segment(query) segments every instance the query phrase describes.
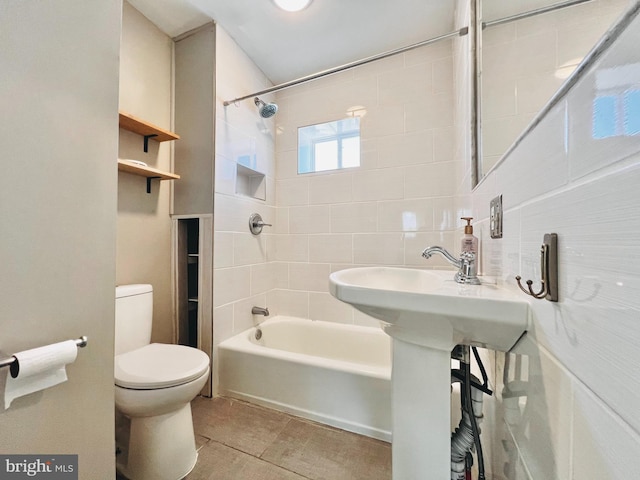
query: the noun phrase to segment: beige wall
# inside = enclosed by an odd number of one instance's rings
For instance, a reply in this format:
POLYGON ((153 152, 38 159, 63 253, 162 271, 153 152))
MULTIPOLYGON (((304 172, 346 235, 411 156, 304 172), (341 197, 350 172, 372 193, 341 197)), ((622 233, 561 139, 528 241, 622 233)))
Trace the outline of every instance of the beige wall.
MULTIPOLYGON (((120 172, 118 176, 118 201, 116 284, 149 283, 154 286, 154 313, 152 341, 171 343, 173 338, 171 267, 170 181, 153 181, 150 194, 146 194, 146 180, 142 177, 120 172)), ((129 4, 124 2, 120 69, 120 109, 166 129, 172 129, 172 40, 129 4)), ((159 169, 172 171, 171 155, 173 142, 160 143, 150 140, 148 153, 144 153, 142 136, 121 129, 118 158, 139 160, 159 169)))
POLYGON ((215 24, 210 24, 176 41, 175 46, 175 128, 181 132, 181 140, 175 144, 175 156, 178 160, 175 166, 175 172, 182 176, 180 180, 174 184, 174 198, 173 215, 213 214, 214 181, 215 75, 215 24))
MULTIPOLYGON (((114 453, 113 342, 115 263, 117 120, 121 0, 87 2, 83 0, 27 1, 0 3, 0 29, 3 41, 0 50, 0 135, 4 168, 0 181, 0 217, 4 223, 0 240, 0 350, 11 353, 87 334, 90 345, 79 351, 77 360, 67 368, 68 382, 16 400, 7 411, 0 407, 0 451, 4 454, 79 454, 79 478, 85 480, 115 478, 114 453)), ((0 384, 4 385, 5 369, 0 370, 0 384)))

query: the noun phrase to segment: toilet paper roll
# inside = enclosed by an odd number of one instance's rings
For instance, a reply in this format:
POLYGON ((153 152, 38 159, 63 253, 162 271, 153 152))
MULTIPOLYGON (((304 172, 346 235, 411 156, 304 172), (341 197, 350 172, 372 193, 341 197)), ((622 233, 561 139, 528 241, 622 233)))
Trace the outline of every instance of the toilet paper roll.
POLYGON ((17 360, 10 367, 11 376, 7 376, 4 395, 4 408, 8 408, 14 399, 63 383, 67 378, 65 366, 75 361, 78 347, 75 341, 69 340, 62 342, 17 353, 13 355, 17 360))

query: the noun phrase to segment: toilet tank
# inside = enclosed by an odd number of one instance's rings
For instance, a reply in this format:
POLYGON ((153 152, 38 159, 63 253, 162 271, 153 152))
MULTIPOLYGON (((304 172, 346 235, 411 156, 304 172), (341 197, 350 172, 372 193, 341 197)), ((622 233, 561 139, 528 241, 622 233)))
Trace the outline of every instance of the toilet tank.
POLYGON ((115 316, 115 356, 144 346, 150 343, 151 335, 153 307, 153 286, 148 284, 121 285, 116 287, 115 316))

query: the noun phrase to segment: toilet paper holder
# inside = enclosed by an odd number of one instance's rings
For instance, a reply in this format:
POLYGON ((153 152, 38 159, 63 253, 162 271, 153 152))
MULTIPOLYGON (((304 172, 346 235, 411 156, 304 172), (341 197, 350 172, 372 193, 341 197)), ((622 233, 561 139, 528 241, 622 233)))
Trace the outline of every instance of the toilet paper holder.
MULTIPOLYGON (((10 366, 16 361, 16 357, 15 356, 11 356, 9 357, 4 359, 0 359, 0 368, 10 366)), ((82 336, 74 341, 79 348, 82 348, 86 346, 88 342, 88 337, 86 336, 82 336)))

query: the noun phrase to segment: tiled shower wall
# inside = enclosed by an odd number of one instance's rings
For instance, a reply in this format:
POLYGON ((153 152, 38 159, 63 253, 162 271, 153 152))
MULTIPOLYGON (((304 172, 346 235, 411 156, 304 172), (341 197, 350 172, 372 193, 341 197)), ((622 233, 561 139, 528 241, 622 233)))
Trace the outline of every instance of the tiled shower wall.
POLYGON ((456 227, 460 226, 454 200, 457 185, 454 155, 454 91, 452 43, 447 41, 415 50, 290 89, 278 93, 277 139, 276 230, 268 239, 268 258, 276 264, 279 272, 276 289, 268 295, 268 303, 280 314, 339 322, 372 324, 372 319, 359 314, 349 306, 334 299, 328 292, 328 276, 333 271, 357 265, 383 265, 437 267, 446 265, 439 259, 426 261, 419 255, 426 246, 439 244, 453 250, 456 227), (361 113, 361 168, 301 175, 297 173, 297 127, 346 118, 353 109, 361 113))
MULTIPOLYGON (((259 212, 266 223, 275 223, 275 155, 274 136, 275 126, 273 118, 266 120, 260 117, 252 100, 247 100, 225 107, 222 102, 272 86, 264 75, 220 26, 216 26, 216 133, 214 220, 214 345, 238 332, 253 326, 251 311, 252 305, 267 306, 266 293, 272 289, 275 278, 273 266, 267 262, 267 238, 271 230, 266 226, 263 235, 255 236, 249 232, 248 219, 252 212, 259 212), (247 159, 253 169, 265 174, 266 200, 261 200, 237 193, 237 158, 247 159)), ((270 101, 270 96, 260 97, 265 101, 270 101)))
POLYGON ((638 298, 640 259, 637 252, 640 223, 640 131, 637 106, 626 97, 640 91, 638 44, 640 40, 640 22, 637 18, 613 46, 472 193, 473 213, 480 219, 478 233, 482 238, 485 268, 515 289, 514 275, 539 280, 539 248, 544 233, 555 232, 559 237, 559 268, 560 302, 532 300, 533 322, 526 341, 512 354, 495 353, 496 415, 493 438, 493 471, 495 480, 591 479, 604 480, 635 477, 640 468, 640 417, 637 412, 640 396, 639 366, 640 348, 640 303, 638 298), (620 106, 613 135, 603 137, 594 126, 596 98, 619 98, 620 106), (502 193, 504 206, 504 238, 488 239, 487 226, 489 199, 502 193))

